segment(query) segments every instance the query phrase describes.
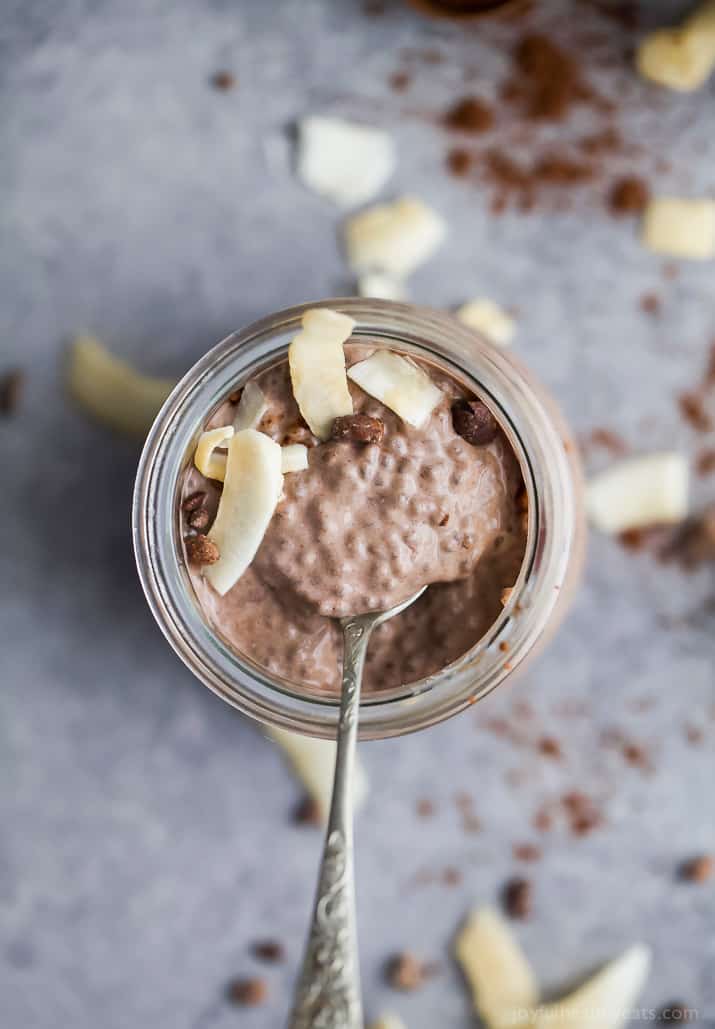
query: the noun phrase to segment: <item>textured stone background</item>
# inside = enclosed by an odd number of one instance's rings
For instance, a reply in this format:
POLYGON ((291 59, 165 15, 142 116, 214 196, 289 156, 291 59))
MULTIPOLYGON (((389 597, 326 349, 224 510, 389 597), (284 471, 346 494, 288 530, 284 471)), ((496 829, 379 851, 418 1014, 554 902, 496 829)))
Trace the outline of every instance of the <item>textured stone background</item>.
MULTIPOLYGON (((517 350, 554 390, 579 433, 607 424, 640 450, 698 443, 679 418, 673 396, 699 379, 715 324, 712 263, 682 266, 678 279, 665 281, 662 262, 640 248, 632 224, 612 221, 593 191, 569 213, 490 216, 484 194, 444 174, 445 137, 430 119, 463 92, 463 66, 476 67, 480 91, 490 95, 502 73, 513 29, 458 30, 425 22, 390 0, 382 17, 366 17, 358 0, 124 0, 5 0, 0 27, 0 355, 30 375, 21 412, 0 426, 0 460, 5 484, 0 572, 0 1010, 2 1029, 220 1029, 236 1024, 262 1029, 282 1023, 307 923, 320 835, 291 825, 290 812, 300 792, 278 753, 262 734, 193 681, 165 645, 140 596, 129 546, 129 500, 137 449, 89 423, 62 398, 60 371, 65 340, 87 327, 145 369, 177 375, 226 332, 276 308, 351 288, 335 241, 338 212, 302 189, 291 174, 288 126, 306 111, 341 110, 395 130, 401 163, 389 193, 411 190, 432 202, 451 224, 449 244, 411 283, 414 299, 446 307, 481 291, 521 310, 517 350), (290 960, 268 974, 271 1003, 253 1011, 230 1010, 221 997, 227 978, 256 971, 248 946, 262 935, 284 940, 290 960), (437 48, 449 59, 435 65, 415 58, 412 91, 399 97, 386 86, 404 48, 437 48), (236 71, 237 90, 219 95, 207 81, 222 66, 236 71), (644 316, 637 299, 651 289, 663 298, 661 317, 644 316)), ((709 570, 689 576, 594 537, 583 589, 570 622, 528 678, 471 713, 417 737, 362 748, 373 790, 359 825, 359 894, 364 984, 368 1011, 396 1008, 414 1029, 471 1025, 467 996, 447 956, 448 942, 470 903, 495 900, 501 882, 516 869, 511 845, 537 839, 529 821, 542 801, 579 787, 602 799, 606 825, 576 840, 560 825, 543 837, 544 860, 525 869, 535 883, 535 915, 517 930, 547 989, 558 989, 637 938, 653 945, 655 966, 642 1001, 650 1007, 678 997, 715 1021, 714 886, 677 883, 674 870, 681 858, 715 847, 713 799, 713 615, 702 608, 713 586, 709 570), (396 996, 382 981, 384 957, 407 946, 445 967, 418 995, 396 996), (648 776, 600 743, 601 731, 614 726, 650 747, 656 767, 648 776), (471 791, 484 831, 465 834, 453 798, 457 791, 471 791), (558 735, 566 754, 560 763, 539 756, 531 742, 543 731, 558 735), (487 726, 498 717, 520 724, 526 743, 501 740, 487 726), (463 872, 459 887, 430 881, 449 865, 463 872), (704 730, 701 746, 686 743, 686 722, 704 730), (434 818, 416 816, 418 798, 434 801, 434 818), (518 712, 526 699, 537 712, 531 722, 518 712)), ((548 0, 539 16, 567 34, 595 27, 611 35, 617 69, 594 74, 625 101, 619 120, 647 152, 632 163, 651 170, 659 153, 673 164, 653 177, 659 190, 699 194, 715 188, 715 89, 712 83, 696 97, 663 96, 636 81, 623 55, 634 37, 580 4, 548 0)), ((653 24, 685 5, 651 2, 643 24, 653 24)), ((698 484, 696 501, 712 495, 713 479, 698 484)))

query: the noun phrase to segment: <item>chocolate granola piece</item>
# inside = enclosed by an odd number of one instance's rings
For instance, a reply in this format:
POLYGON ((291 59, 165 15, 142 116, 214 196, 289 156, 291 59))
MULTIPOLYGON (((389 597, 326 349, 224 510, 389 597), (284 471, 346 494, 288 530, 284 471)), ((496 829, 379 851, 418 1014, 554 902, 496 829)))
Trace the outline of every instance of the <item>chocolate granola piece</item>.
POLYGON ((294 821, 300 825, 307 825, 318 826, 322 823, 321 811, 317 801, 309 795, 306 794, 296 807, 294 814, 294 821))
POLYGON ((4 416, 9 416, 13 414, 18 406, 25 378, 24 372, 19 369, 13 369, 4 374, 0 378, 0 414, 4 416))
POLYGON ((214 564, 219 560, 220 554, 218 547, 208 536, 201 534, 184 538, 187 556, 190 563, 201 566, 214 564))
POLYGON ((233 980, 228 987, 228 998, 232 1003, 245 1006, 257 1006, 266 1001, 268 992, 265 980, 255 977, 254 978, 240 979, 233 980))
POLYGON ((255 957, 262 961, 270 963, 279 963, 283 961, 285 957, 285 950, 283 946, 279 941, 273 940, 263 940, 254 944, 253 951, 255 957))
POLYGON ((453 403, 451 410, 454 431, 468 443, 474 446, 483 446, 489 444, 495 439, 498 429, 496 420, 486 405, 478 400, 459 399, 453 403))
POLYGON ((561 759, 562 755, 562 750, 559 741, 553 737, 548 736, 544 736, 539 739, 537 746, 540 753, 545 756, 555 759, 561 759))
POLYGON ((711 878, 715 872, 715 856, 704 854, 689 859, 682 863, 679 869, 679 876, 682 880, 700 884, 705 882, 711 878))
POLYGON ((203 506, 207 496, 207 492, 199 490, 193 493, 184 500, 181 505, 183 512, 190 513, 203 506))
POLYGON ((483 133, 492 128, 494 123, 494 113, 491 107, 481 98, 474 96, 466 96, 459 100, 448 110, 443 119, 446 128, 465 133, 483 133))
POLYGON ((514 844, 512 849, 513 855, 515 859, 527 862, 532 862, 540 860, 542 856, 542 851, 540 847, 534 844, 528 843, 514 844))
POLYGON ((205 508, 198 508, 190 513, 187 518, 187 522, 190 527, 200 532, 207 528, 210 520, 210 516, 208 510, 205 508))
POLYGON ((235 76, 230 72, 226 70, 222 70, 217 72, 212 76, 211 81, 212 86, 217 90, 222 91, 229 91, 235 86, 236 82, 235 76))
POLYGON ((409 952, 403 952, 393 956, 387 963, 386 970, 386 978, 391 986, 402 991, 413 991, 423 986, 427 977, 424 963, 409 952))
POLYGON ((639 213, 644 210, 650 197, 650 190, 646 181, 637 176, 629 175, 618 179, 612 186, 609 196, 609 204, 611 212, 616 215, 639 213))
POLYGON ((344 440, 366 444, 371 443, 380 444, 385 436, 385 424, 381 419, 363 414, 359 413, 336 417, 333 423, 331 438, 340 441, 344 440))
POLYGON ((533 905, 533 889, 530 881, 520 877, 516 877, 507 881, 503 890, 503 901, 506 913, 511 917, 517 919, 525 919, 531 914, 533 905))

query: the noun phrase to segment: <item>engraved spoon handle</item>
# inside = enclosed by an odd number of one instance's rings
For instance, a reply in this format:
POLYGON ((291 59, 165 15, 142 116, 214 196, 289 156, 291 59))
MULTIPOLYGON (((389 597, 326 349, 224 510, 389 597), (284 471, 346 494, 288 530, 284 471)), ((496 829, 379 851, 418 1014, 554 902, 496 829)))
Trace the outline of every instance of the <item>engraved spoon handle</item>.
POLYGON ((376 617, 363 615, 343 620, 344 647, 342 691, 332 800, 316 895, 312 922, 288 1029, 363 1029, 356 922, 353 850, 353 786, 357 730, 362 674, 369 637, 376 617))

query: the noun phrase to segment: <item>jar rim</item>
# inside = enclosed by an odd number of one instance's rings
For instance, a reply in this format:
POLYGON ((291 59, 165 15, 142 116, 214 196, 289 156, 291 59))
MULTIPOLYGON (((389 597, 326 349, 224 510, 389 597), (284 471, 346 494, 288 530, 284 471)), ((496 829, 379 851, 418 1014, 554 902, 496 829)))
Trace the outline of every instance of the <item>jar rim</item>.
POLYGON ((163 405, 146 440, 138 468, 133 504, 133 540, 140 580, 152 613, 175 652, 203 683, 240 711, 264 723, 314 736, 334 738, 340 697, 296 688, 233 650, 211 627, 200 612, 181 556, 178 493, 179 479, 209 411, 241 382, 284 355, 306 309, 329 306, 355 319, 354 338, 363 336, 431 361, 475 390, 491 406, 521 465, 529 503, 526 552, 512 594, 497 619, 469 651, 437 673, 413 683, 362 696, 359 731, 362 738, 380 738, 415 731, 438 722, 468 707, 516 672, 544 632, 565 579, 574 542, 575 504, 566 446, 520 362, 443 312, 393 302, 348 298, 309 303, 282 310, 233 333, 209 350, 182 378, 163 405), (497 645, 508 639, 508 661, 497 645))

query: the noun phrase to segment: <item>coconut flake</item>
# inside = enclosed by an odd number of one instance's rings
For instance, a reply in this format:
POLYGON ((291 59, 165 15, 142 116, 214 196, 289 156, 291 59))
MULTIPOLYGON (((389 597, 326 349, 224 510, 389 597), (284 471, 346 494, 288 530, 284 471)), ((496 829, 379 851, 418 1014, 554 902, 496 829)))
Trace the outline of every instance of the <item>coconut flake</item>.
POLYGON ((327 308, 317 308, 306 311, 302 318, 302 331, 297 334, 289 346, 288 356, 293 393, 301 413, 314 435, 323 440, 329 438, 334 418, 354 412, 347 381, 343 344, 350 336, 355 324, 351 318, 327 308))
POLYGON ((511 343, 515 334, 516 328, 514 320, 497 303, 485 297, 475 299, 466 303, 457 310, 456 317, 464 324, 487 337, 494 344, 504 346, 511 343))
POLYGON ((391 351, 379 350, 365 360, 354 365, 348 370, 348 376, 367 393, 387 406, 405 421, 417 428, 422 427, 433 410, 443 397, 442 393, 425 372, 410 360, 391 351))
POLYGON ((381 271, 398 280, 405 278, 420 265, 429 259, 446 237, 446 224, 438 214, 418 198, 405 197, 390 204, 376 205, 348 219, 345 226, 345 241, 348 260, 353 270, 358 274, 371 271, 381 271))
POLYGON ((382 188, 393 173, 396 164, 395 149, 392 138, 382 130, 351 123, 339 118, 324 116, 309 116, 298 124, 297 174, 307 187, 345 207, 354 206, 371 200, 382 188))
POLYGON ((251 429, 245 429, 229 438, 224 486, 219 502, 216 518, 210 531, 210 537, 218 547, 220 555, 219 560, 205 569, 204 576, 222 597, 237 582, 251 563, 267 529, 282 491, 281 447, 266 435, 251 429))
POLYGON ((481 1018, 491 1029, 510 1029, 527 1020, 538 1002, 538 987, 530 965, 505 921, 496 911, 488 907, 475 910, 468 918, 455 941, 455 953, 472 991, 474 1007, 481 1018))
MULTIPOLYGON (((336 750, 336 742, 305 736, 274 727, 269 727, 267 731, 273 740, 281 747, 301 782, 318 807, 323 821, 327 821, 332 795, 336 750)), ((367 778, 363 767, 356 754, 353 801, 356 809, 362 806, 368 791, 367 778)))
POLYGON ((80 336, 75 339, 70 349, 67 376, 67 387, 74 400, 92 417, 113 429, 131 436, 145 438, 162 405, 175 385, 174 380, 141 375, 125 362, 111 355, 100 341, 90 336, 80 336))
POLYGON ((590 480, 586 490, 586 508, 593 525, 605 533, 613 533, 660 524, 677 524, 685 518, 688 512, 689 471, 686 459, 680 453, 664 452, 623 460, 613 465, 590 480))

